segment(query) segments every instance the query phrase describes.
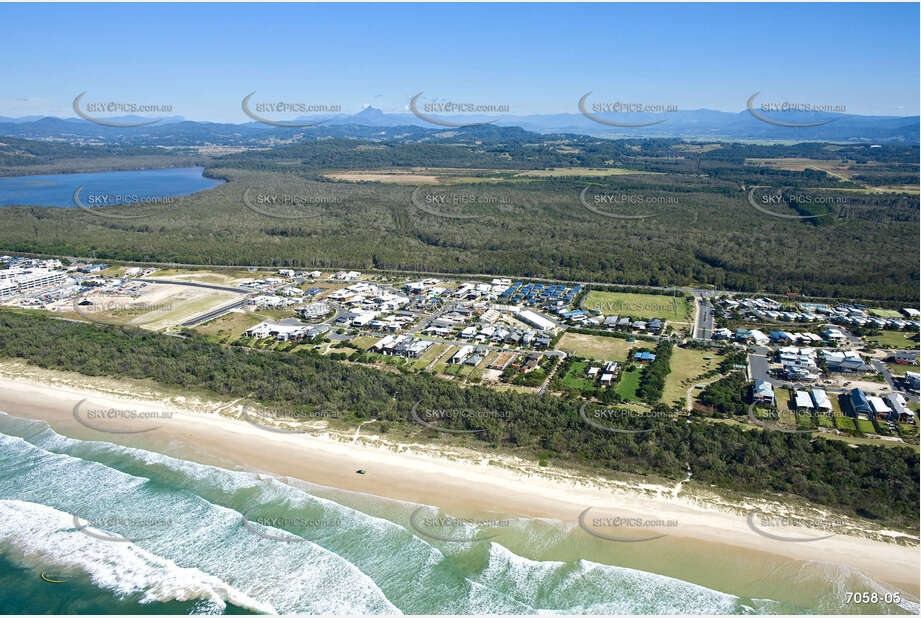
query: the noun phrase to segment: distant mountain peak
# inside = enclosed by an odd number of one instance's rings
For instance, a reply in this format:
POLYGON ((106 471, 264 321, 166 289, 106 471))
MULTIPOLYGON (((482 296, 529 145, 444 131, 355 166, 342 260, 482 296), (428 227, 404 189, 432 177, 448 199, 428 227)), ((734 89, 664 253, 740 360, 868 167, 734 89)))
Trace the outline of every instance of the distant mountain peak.
POLYGON ((353 119, 364 122, 381 122, 384 118, 384 112, 380 109, 376 108, 372 106, 368 106, 358 113, 353 116, 353 119))

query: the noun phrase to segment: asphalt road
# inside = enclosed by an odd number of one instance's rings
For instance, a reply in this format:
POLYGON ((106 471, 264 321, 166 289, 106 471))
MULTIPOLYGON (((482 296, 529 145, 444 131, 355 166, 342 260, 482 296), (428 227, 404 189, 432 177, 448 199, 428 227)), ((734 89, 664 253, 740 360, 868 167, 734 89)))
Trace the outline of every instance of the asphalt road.
POLYGON ((186 327, 192 327, 204 322, 211 320, 240 307, 244 306, 249 300, 245 298, 222 306, 200 315, 181 323, 181 326, 186 327))
POLYGON ((763 352, 759 354, 749 354, 749 374, 752 380, 756 381, 761 380, 765 380, 773 382, 769 375, 769 362, 767 357, 763 352))
POLYGON ((714 328, 714 309, 711 302, 707 296, 695 296, 695 302, 698 308, 697 317, 695 324, 694 338, 699 339, 709 340, 712 336, 714 328))
POLYGON ((871 359, 871 363, 876 370, 883 376, 886 381, 887 385, 894 390, 898 390, 894 384, 893 381, 891 372, 888 369, 883 362, 877 359, 871 359))
POLYGON ((179 281, 163 279, 147 278, 135 278, 130 281, 139 281, 147 283, 177 285, 210 289, 235 293, 239 294, 248 295, 254 292, 254 290, 248 290, 234 287, 185 281, 179 281))

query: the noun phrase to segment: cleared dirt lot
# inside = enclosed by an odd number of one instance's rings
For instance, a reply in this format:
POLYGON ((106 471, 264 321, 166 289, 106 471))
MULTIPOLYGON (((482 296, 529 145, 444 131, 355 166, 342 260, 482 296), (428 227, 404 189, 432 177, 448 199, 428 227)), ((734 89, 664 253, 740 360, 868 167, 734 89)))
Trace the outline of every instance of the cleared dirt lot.
POLYGON ((159 330, 181 324, 189 319, 240 298, 240 296, 234 293, 165 284, 148 284, 137 297, 118 295, 102 292, 88 294, 84 298, 93 304, 74 308, 73 301, 65 301, 57 308, 63 313, 76 319, 98 321, 116 324, 128 324, 151 330, 159 330))
POLYGON ((641 171, 619 168, 586 168, 575 167, 571 168, 554 168, 546 170, 530 170, 517 173, 515 176, 543 177, 578 176, 592 176, 597 177, 631 175, 647 175, 662 174, 658 172, 641 171))
POLYGON ((439 176, 419 174, 404 173, 396 172, 350 172, 325 174, 324 177, 336 180, 350 182, 374 182, 400 184, 438 184, 440 181, 439 176))
POLYGON ((631 342, 619 338, 569 333, 565 333, 555 348, 575 355, 600 360, 612 360, 620 362, 626 361, 629 350, 635 347, 651 349, 655 346, 652 342, 638 340, 631 342))

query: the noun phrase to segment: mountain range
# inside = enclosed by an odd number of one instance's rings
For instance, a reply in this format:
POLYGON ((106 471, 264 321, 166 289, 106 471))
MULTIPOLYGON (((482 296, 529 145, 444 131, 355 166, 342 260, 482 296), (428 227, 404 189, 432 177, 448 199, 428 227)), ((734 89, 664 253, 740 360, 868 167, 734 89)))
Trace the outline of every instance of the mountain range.
MULTIPOLYGON (((496 127, 515 127, 538 134, 573 134, 612 138, 681 138, 693 140, 746 141, 819 141, 854 143, 919 143, 919 116, 896 117, 806 112, 772 112, 769 118, 785 123, 809 124, 830 121, 819 126, 794 127, 762 121, 747 110, 736 113, 700 109, 657 113, 595 114, 601 120, 634 124, 660 123, 648 126, 630 127, 608 126, 579 113, 540 114, 515 116, 506 114, 484 115, 438 115, 436 120, 449 124, 489 123, 496 127)), ((180 116, 167 117, 150 126, 116 127, 101 125, 83 119, 29 116, 17 118, 0 117, 0 135, 31 139, 51 139, 82 143, 110 142, 149 145, 251 144, 315 137, 353 137, 367 139, 387 139, 430 140, 454 132, 456 128, 428 122, 412 113, 387 113, 370 106, 355 114, 299 116, 293 122, 324 122, 313 127, 281 127, 255 121, 243 123, 217 123, 186 120, 180 116)), ((127 124, 147 121, 151 118, 128 116, 105 121, 127 124)))

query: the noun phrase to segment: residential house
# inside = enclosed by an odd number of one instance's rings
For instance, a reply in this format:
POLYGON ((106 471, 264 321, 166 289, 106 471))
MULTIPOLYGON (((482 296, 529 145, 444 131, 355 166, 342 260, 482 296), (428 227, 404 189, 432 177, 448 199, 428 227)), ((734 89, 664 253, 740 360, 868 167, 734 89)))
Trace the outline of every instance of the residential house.
POLYGON ((855 416, 861 414, 869 415, 873 413, 873 410, 865 393, 860 388, 854 388, 849 391, 848 398, 851 409, 855 416))
POLYGON ((811 394, 817 412, 826 414, 827 415, 831 415, 833 410, 832 404, 826 392, 821 389, 812 389, 811 394))
POLYGON ((753 401, 758 404, 774 406, 775 401, 775 397, 773 385, 769 382, 764 380, 760 380, 755 382, 753 389, 753 401))
POLYGON ((802 413, 809 412, 811 413, 814 409, 813 401, 808 392, 800 390, 795 390, 794 395, 793 406, 796 411, 802 413))

